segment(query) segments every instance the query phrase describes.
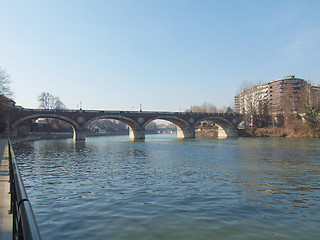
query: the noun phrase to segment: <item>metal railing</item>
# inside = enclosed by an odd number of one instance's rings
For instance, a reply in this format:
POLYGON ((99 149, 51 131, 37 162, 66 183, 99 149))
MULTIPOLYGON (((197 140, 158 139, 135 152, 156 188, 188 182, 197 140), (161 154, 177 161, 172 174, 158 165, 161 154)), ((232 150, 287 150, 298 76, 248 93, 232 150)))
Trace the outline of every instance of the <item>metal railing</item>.
POLYGON ((8 138, 9 154, 9 162, 10 182, 11 204, 11 209, 10 211, 13 215, 13 240, 19 239, 32 240, 42 239, 41 238, 39 231, 32 208, 27 195, 18 167, 10 140, 8 138))

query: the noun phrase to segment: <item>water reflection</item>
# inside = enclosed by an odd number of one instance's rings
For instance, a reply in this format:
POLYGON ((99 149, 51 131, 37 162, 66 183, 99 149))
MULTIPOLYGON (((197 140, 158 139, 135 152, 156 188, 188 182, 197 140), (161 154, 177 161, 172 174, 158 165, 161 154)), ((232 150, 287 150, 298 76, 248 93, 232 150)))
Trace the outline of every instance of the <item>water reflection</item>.
POLYGON ((73 148, 74 152, 79 152, 83 151, 86 147, 86 141, 73 141, 73 148))
MULTIPOLYGON (((248 146, 239 148, 239 163, 242 169, 239 179, 242 185, 244 191, 245 197, 242 201, 249 203, 279 210, 284 212, 283 216, 287 215, 288 220, 291 215, 299 215, 304 218, 307 216, 312 217, 316 214, 319 205, 314 203, 319 202, 318 192, 320 188, 319 179, 320 181, 319 162, 320 158, 317 152, 315 143, 307 140, 283 141, 276 139, 269 139, 264 141, 263 145, 255 140, 249 140, 250 144, 253 148, 248 151, 248 146)), ((271 214, 261 213, 264 217, 271 214)))

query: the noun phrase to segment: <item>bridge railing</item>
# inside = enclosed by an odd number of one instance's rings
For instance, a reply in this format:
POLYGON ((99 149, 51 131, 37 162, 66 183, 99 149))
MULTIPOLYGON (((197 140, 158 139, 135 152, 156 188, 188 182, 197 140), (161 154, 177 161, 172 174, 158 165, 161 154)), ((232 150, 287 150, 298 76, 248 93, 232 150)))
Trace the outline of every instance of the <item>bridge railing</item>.
POLYGON ((34 240, 41 239, 40 233, 37 225, 35 217, 24 186, 18 167, 13 149, 11 143, 10 139, 8 140, 9 152, 9 162, 10 182, 11 204, 11 210, 10 210, 13 215, 13 239, 27 239, 34 240))
POLYGON ((135 115, 144 114, 149 114, 170 115, 240 115, 236 113, 212 113, 192 112, 172 112, 152 111, 123 111, 103 110, 88 110, 58 109, 35 109, 21 108, 17 108, 16 111, 21 112, 42 112, 49 113, 47 112, 53 113, 51 112, 60 113, 84 113, 103 114, 101 113, 110 114, 131 114, 135 115))

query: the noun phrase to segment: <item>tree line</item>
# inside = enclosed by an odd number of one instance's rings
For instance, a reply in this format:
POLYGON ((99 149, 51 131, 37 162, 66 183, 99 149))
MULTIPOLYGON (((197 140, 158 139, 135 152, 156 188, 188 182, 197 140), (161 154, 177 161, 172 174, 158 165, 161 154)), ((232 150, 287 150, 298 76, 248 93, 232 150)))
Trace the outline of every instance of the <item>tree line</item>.
POLYGON ((184 111, 186 112, 190 112, 207 113, 234 113, 234 109, 231 107, 227 107, 225 106, 221 108, 216 107, 214 104, 205 102, 203 104, 199 105, 193 105, 189 108, 184 111))

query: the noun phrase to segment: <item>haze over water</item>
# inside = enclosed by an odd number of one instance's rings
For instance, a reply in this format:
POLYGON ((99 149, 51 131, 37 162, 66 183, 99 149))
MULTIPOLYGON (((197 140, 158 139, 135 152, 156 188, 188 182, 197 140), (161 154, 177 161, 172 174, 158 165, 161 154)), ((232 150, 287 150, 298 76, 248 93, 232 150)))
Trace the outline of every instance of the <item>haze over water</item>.
POLYGON ((19 143, 14 146, 20 169, 43 239, 274 239, 316 239, 320 234, 319 212, 320 202, 320 157, 319 139, 307 139, 239 138, 222 140, 201 138, 180 141, 173 135, 149 135, 145 141, 130 142, 127 136, 87 138, 85 142, 74 145, 72 140, 47 140, 19 143))

